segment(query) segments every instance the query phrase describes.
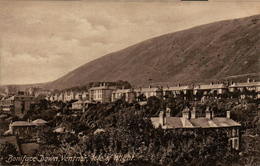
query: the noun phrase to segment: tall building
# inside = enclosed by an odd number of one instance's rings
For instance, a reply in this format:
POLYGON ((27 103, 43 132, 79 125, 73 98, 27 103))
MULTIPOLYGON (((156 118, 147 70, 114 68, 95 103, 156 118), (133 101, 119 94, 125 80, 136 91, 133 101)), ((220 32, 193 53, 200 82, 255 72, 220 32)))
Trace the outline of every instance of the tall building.
POLYGON ((100 102, 102 103, 106 103, 111 102, 111 98, 113 90, 114 90, 117 88, 112 86, 106 85, 104 82, 103 84, 99 84, 101 85, 97 87, 93 87, 89 89, 89 97, 90 101, 100 102))
POLYGON ((3 112, 18 116, 19 117, 21 118, 30 110, 31 106, 34 102, 34 98, 33 96, 19 95, 15 95, 5 99, 1 100, 1 109, 3 112))

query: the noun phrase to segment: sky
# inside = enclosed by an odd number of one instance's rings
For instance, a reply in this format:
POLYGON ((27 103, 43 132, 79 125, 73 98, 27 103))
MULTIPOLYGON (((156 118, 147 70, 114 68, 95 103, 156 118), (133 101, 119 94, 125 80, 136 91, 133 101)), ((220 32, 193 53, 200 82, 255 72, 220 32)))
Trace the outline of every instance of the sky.
POLYGON ((229 2, 218 0, 212 0, 208 2, 177 2, 177 0, 154 0, 150 1, 146 0, 111 0, 103 1, 91 0, 87 1, 51 0, 0 0, 0 84, 26 84, 52 81, 75 69, 81 65, 112 52, 114 52, 150 38, 200 25, 222 20, 244 17, 260 14, 260 0, 254 0, 243 2, 240 0, 230 0, 229 2))

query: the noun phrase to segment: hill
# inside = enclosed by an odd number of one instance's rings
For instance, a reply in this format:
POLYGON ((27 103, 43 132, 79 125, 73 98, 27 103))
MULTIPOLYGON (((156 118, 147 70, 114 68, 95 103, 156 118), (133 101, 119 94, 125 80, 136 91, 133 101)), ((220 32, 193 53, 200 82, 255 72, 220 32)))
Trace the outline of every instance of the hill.
POLYGON ((104 56, 88 63, 70 72, 64 76, 52 82, 44 85, 49 88, 65 88, 82 85, 89 82, 96 81, 107 81, 126 80, 137 86, 157 83, 164 84, 191 83, 212 81, 226 78, 228 79, 252 76, 259 78, 259 71, 260 65, 259 61, 260 49, 260 15, 250 17, 224 21, 212 23, 177 32, 164 35, 150 39, 116 52, 104 56))

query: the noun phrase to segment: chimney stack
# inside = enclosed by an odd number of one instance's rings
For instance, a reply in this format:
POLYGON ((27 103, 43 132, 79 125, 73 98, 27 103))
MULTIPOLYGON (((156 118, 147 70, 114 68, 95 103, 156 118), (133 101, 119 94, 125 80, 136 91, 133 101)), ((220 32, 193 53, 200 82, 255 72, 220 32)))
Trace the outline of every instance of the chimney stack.
POLYGON ((170 113, 171 111, 171 110, 168 106, 166 109, 166 117, 171 117, 170 113))
POLYGON ((187 106, 182 112, 182 116, 183 118, 190 119, 190 110, 187 106))
POLYGON ((227 111, 226 114, 226 118, 230 119, 230 111, 227 111))
POLYGON ((210 107, 207 107, 206 110, 206 118, 211 119, 213 119, 214 115, 214 112, 213 111, 208 108, 210 107))
POLYGON ((195 119, 196 117, 196 108, 195 105, 192 109, 191 114, 191 119, 195 119))
POLYGON ((164 111, 160 111, 159 116, 159 124, 163 127, 165 124, 166 123, 165 119, 165 115, 164 111))

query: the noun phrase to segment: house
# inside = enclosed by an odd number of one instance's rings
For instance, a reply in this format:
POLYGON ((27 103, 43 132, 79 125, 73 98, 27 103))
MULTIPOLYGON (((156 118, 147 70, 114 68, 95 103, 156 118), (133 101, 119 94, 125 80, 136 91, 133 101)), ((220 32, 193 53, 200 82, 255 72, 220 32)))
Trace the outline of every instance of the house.
POLYGON ((9 126, 9 130, 11 134, 11 135, 15 135, 19 138, 17 139, 26 140, 36 140, 36 136, 37 132, 36 132, 37 130, 36 129, 37 125, 33 123, 26 121, 14 121, 16 122, 11 122, 9 126))
POLYGON ((258 81, 259 82, 254 81, 250 81, 250 79, 248 79, 247 82, 239 83, 233 83, 228 87, 229 91, 234 93, 235 92, 242 92, 242 95, 241 93, 240 98, 245 98, 246 96, 246 95, 253 98, 255 97, 259 99, 260 97, 260 82, 258 81), (247 92, 251 92, 251 94, 246 94, 246 90, 247 92))
POLYGON ((179 85, 178 86, 168 87, 163 88, 163 92, 164 96, 170 95, 174 95, 175 98, 177 96, 183 94, 184 99, 185 99, 189 98, 192 94, 193 90, 193 86, 187 85, 182 85, 184 86, 179 85))
POLYGON ((46 96, 50 95, 51 93, 51 91, 38 87, 31 87, 26 90, 26 91, 28 95, 37 97, 41 95, 46 96))
POLYGON ((82 92, 75 92, 75 98, 73 99, 78 100, 82 100, 82 92))
POLYGON ((64 93, 60 93, 57 97, 57 100, 55 101, 60 101, 64 102, 65 100, 64 93))
POLYGON ((64 94, 64 100, 63 101, 67 102, 73 100, 75 100, 75 92, 71 91, 66 91, 64 94))
POLYGON ((39 134, 41 132, 45 129, 45 125, 48 123, 45 120, 41 119, 37 119, 33 121, 19 121, 11 122, 9 125, 9 130, 7 131, 9 134, 17 136, 18 139, 23 141, 24 142, 36 142, 39 134))
POLYGON ((82 100, 89 100, 89 93, 85 91, 83 91, 82 94, 82 100))
POLYGON ((150 86, 147 88, 140 88, 142 87, 134 89, 134 91, 137 97, 141 95, 145 95, 144 96, 147 100, 148 98, 153 96, 158 97, 162 97, 163 95, 163 91, 162 87, 154 87, 150 86))
POLYGON ((59 97, 59 93, 58 95, 57 93, 53 95, 53 101, 58 101, 59 97))
POLYGON ((111 101, 113 102, 119 99, 122 99, 129 103, 132 103, 135 99, 135 93, 133 89, 117 89, 112 92, 112 97, 111 101))
POLYGON ((228 87, 223 83, 219 83, 215 84, 213 83, 209 83, 211 84, 202 84, 194 86, 194 89, 193 94, 195 95, 199 94, 197 95, 210 95, 210 94, 214 95, 218 95, 220 96, 224 94, 228 91, 228 87))
POLYGON ((112 92, 117 88, 113 86, 106 85, 106 83, 102 83, 104 84, 99 84, 101 85, 97 87, 93 87, 89 89, 89 97, 90 101, 100 102, 102 103, 106 103, 111 102, 111 100, 112 92))
POLYGON ((227 111, 227 116, 225 117, 216 117, 214 116, 214 112, 207 109, 205 112, 205 116, 203 117, 199 117, 198 115, 195 107, 194 106, 192 110, 188 109, 190 108, 185 108, 182 112, 182 117, 171 117, 170 114, 170 110, 168 107, 165 112, 163 111, 160 112, 159 117, 153 117, 152 116, 151 121, 155 128, 162 127, 162 129, 169 130, 174 130, 183 129, 192 131, 195 129, 205 130, 212 129, 220 129, 226 131, 227 135, 229 139, 229 142, 232 148, 237 150, 239 149, 240 135, 240 129, 241 125, 230 118, 230 111, 227 111))
POLYGON ((21 118, 30 110, 31 104, 35 103, 34 102, 34 98, 33 96, 21 95, 15 95, 5 99, 1 100, 1 111, 14 115, 15 115, 21 118))

